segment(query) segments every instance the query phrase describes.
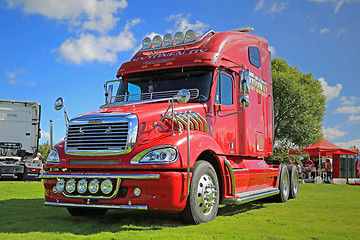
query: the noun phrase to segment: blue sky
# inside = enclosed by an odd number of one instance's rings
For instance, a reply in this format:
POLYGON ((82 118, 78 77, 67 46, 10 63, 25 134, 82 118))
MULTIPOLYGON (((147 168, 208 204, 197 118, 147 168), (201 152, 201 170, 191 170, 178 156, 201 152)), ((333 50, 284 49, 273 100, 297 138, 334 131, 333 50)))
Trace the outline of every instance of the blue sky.
POLYGON ((65 134, 65 124, 62 112, 56 112, 53 107, 54 101, 59 96, 63 96, 70 117, 96 109, 104 103, 104 94, 103 85, 108 80, 114 79, 117 71, 122 62, 128 61, 139 48, 143 37, 158 34, 174 33, 179 30, 193 29, 199 33, 212 29, 216 31, 223 31, 250 26, 255 28, 254 34, 261 35, 268 40, 273 57, 283 58, 292 66, 297 66, 302 73, 310 73, 321 82, 327 99, 326 105, 327 109, 323 127, 324 135, 329 141, 344 147, 356 146, 360 149, 360 78, 358 73, 360 65, 360 0, 300 0, 296 1, 284 0, 225 0, 221 1, 209 0, 192 1, 184 0, 163 1, 87 0, 0 0, 0 7, 0 99, 23 101, 36 101, 42 105, 42 117, 41 126, 43 134, 42 142, 49 140, 49 119, 53 120, 55 141, 62 139, 65 134))

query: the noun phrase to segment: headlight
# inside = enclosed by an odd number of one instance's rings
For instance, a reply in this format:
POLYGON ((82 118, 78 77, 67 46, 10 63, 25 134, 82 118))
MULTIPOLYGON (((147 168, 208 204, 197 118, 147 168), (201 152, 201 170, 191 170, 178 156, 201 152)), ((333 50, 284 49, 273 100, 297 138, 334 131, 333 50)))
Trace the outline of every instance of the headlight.
POLYGON ((64 188, 65 184, 65 180, 63 179, 59 179, 56 184, 56 186, 55 186, 58 193, 62 192, 64 188))
POLYGON ((108 179, 104 180, 101 184, 101 190, 104 194, 108 194, 111 193, 111 192, 113 188, 112 181, 108 179))
POLYGON ((58 164, 60 161, 59 155, 57 150, 54 147, 53 151, 52 149, 48 156, 46 163, 53 164, 58 164))
POLYGON ((177 160, 178 152, 175 147, 167 146, 163 146, 163 147, 156 149, 149 149, 144 151, 140 153, 131 160, 132 165, 133 164, 137 164, 142 163, 148 164, 155 163, 153 164, 164 163, 171 163, 177 160))
POLYGON ((82 194, 86 192, 87 190, 87 181, 84 179, 80 180, 77 184, 77 189, 78 193, 82 194))
POLYGON ((76 183, 75 179, 71 179, 67 181, 66 184, 65 188, 68 193, 73 193, 75 191, 76 187, 76 183))
POLYGON ((88 188, 90 193, 95 194, 98 192, 99 188, 99 181, 97 179, 93 179, 89 184, 89 187, 88 188))

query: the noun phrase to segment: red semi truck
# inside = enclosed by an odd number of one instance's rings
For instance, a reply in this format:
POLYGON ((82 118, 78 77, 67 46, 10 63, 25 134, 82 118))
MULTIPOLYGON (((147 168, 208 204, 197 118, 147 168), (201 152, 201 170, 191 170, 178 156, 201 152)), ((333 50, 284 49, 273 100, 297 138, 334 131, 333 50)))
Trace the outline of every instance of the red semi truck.
MULTIPOLYGON (((298 195, 298 174, 295 167, 268 163, 264 158, 272 155, 274 135, 273 126, 273 103, 271 73, 271 59, 267 41, 262 37, 249 33, 251 27, 224 32, 209 31, 198 37, 191 29, 184 34, 178 31, 173 37, 169 34, 144 39, 142 48, 129 61, 122 64, 117 73, 117 79, 105 83, 105 103, 99 110, 83 114, 69 120, 65 111, 67 122, 67 132, 65 140, 58 143, 51 152, 45 165, 46 170, 42 176, 45 188, 45 205, 67 208, 71 215, 103 214, 109 209, 131 209, 154 210, 180 214, 181 218, 190 223, 197 224, 210 221, 216 217, 219 204, 239 204, 271 196, 277 201, 284 202, 298 195), (114 84, 118 88, 113 94, 114 84)), ((59 111, 63 106, 63 98, 58 98, 54 106, 59 111)))

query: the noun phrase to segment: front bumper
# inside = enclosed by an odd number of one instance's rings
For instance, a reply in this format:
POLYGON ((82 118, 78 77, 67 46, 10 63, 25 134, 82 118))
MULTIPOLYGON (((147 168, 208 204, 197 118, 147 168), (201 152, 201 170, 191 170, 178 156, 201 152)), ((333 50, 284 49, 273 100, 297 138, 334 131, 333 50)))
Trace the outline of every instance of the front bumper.
POLYGON ((45 189, 45 205, 49 206, 66 207, 80 207, 97 208, 120 209, 131 209, 154 210, 159 210, 169 212, 179 212, 183 210, 186 204, 187 184, 187 174, 183 172, 138 172, 130 174, 128 172, 106 173, 88 173, 64 174, 56 172, 56 174, 48 173, 40 176, 44 183, 45 189), (82 194, 75 192, 70 194, 65 190, 58 192, 53 190, 58 180, 62 179, 66 182, 72 178, 77 182, 84 179, 88 182, 95 179, 102 181, 109 178, 113 183, 113 191, 109 194, 92 194, 88 191, 82 194), (134 193, 134 189, 140 189, 141 193, 138 197, 134 193))

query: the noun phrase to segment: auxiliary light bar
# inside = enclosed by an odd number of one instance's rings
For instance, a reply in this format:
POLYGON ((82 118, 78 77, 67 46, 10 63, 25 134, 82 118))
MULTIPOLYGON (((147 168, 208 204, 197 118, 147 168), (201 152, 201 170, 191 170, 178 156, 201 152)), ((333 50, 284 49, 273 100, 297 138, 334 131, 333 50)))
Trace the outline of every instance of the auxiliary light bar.
POLYGON ((167 34, 163 37, 159 35, 154 36, 153 39, 152 39, 148 37, 144 38, 142 42, 142 51, 151 51, 156 50, 173 47, 183 46, 196 43, 204 38, 207 34, 212 33, 214 31, 210 31, 204 34, 201 38, 196 41, 196 35, 194 31, 193 30, 189 30, 184 34, 185 33, 178 31, 173 37, 171 34, 167 34))

